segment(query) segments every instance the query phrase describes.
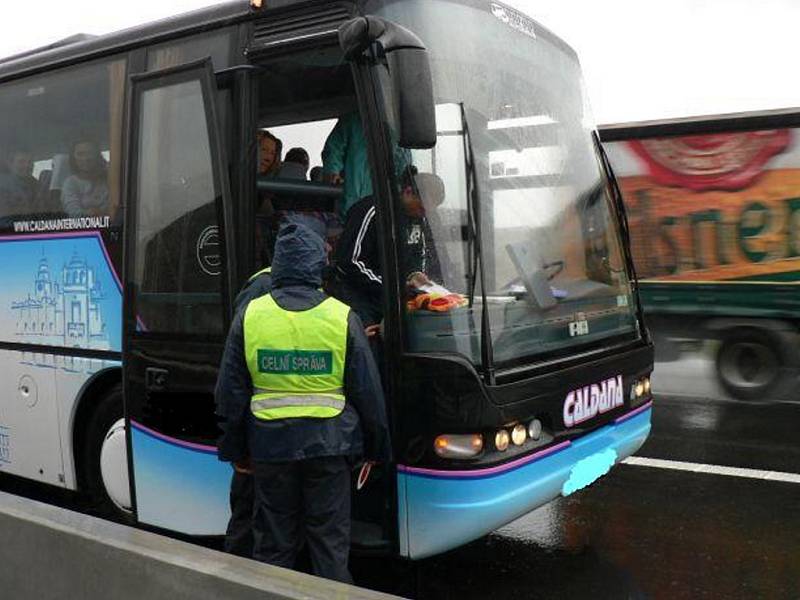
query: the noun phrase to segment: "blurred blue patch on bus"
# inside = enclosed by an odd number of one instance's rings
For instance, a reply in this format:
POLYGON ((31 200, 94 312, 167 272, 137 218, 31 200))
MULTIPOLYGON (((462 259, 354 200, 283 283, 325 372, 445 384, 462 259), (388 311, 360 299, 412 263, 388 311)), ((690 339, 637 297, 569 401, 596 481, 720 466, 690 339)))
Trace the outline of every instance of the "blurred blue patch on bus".
POLYGON ((562 487, 562 495, 567 496, 589 485, 607 473, 616 462, 617 454, 615 450, 611 449, 607 449, 603 451, 587 457, 579 461, 572 469, 569 477, 562 487))

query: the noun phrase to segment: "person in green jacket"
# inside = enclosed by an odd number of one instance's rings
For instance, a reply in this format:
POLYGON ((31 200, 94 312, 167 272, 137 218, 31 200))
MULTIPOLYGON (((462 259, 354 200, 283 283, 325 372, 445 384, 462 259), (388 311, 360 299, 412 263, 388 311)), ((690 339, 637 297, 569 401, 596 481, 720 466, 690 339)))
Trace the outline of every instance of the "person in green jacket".
MULTIPOLYGON (((340 217, 344 220, 350 207, 363 198, 372 195, 373 188, 367 150, 367 145, 360 117, 356 111, 340 117, 327 139, 322 154, 324 179, 331 184, 344 186, 342 201, 339 208, 340 217)), ((408 150, 395 145, 394 155, 395 171, 398 177, 411 162, 411 156, 408 150)))

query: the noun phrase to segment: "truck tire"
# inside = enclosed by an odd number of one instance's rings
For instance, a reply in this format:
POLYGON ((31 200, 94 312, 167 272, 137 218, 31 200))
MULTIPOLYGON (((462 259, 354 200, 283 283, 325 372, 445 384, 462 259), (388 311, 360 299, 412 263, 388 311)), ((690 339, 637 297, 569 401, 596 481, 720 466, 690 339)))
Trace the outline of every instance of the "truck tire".
POLYGON ((84 489, 92 512, 119 522, 132 522, 132 516, 128 478, 127 450, 124 417, 122 384, 118 382, 99 398, 87 424, 80 456, 79 466, 84 484, 84 489))
POLYGON ((781 381, 784 368, 784 354, 780 338, 758 329, 743 328, 733 330, 723 336, 716 356, 716 369, 719 382, 726 392, 736 399, 756 401, 766 401, 781 381))

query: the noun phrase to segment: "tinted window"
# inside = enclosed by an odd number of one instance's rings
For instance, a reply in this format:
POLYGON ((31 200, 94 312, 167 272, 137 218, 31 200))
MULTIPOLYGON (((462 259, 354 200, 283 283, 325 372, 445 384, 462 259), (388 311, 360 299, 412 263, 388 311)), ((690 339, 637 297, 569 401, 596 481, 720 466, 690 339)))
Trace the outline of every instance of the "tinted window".
POLYGON ((218 188, 214 178, 208 128, 201 84, 195 80, 147 90, 142 93, 139 109, 136 184, 137 225, 136 230, 137 243, 134 278, 138 285, 136 306, 140 330, 197 334, 222 332, 221 285, 222 259, 218 226, 216 201, 218 188))
POLYGON ((124 60, 114 60, 65 69, 2 86, 0 93, 0 232, 37 233, 81 229, 106 229, 119 219, 122 114, 126 73, 124 60))

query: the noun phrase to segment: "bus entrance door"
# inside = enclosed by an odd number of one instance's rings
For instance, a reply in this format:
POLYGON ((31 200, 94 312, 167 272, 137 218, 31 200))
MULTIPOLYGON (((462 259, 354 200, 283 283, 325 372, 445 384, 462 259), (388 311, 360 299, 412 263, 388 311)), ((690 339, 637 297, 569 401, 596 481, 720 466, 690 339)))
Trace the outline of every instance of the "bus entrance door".
POLYGON ((130 84, 129 145, 125 280, 124 361, 125 397, 132 493, 137 519, 142 523, 194 535, 209 535, 224 532, 228 517, 227 498, 231 466, 217 461, 215 443, 218 432, 214 415, 213 391, 226 331, 230 266, 223 231, 229 196, 227 175, 216 114, 216 91, 210 59, 133 77, 130 84))

